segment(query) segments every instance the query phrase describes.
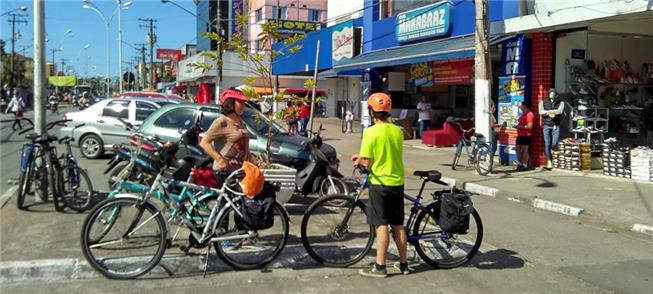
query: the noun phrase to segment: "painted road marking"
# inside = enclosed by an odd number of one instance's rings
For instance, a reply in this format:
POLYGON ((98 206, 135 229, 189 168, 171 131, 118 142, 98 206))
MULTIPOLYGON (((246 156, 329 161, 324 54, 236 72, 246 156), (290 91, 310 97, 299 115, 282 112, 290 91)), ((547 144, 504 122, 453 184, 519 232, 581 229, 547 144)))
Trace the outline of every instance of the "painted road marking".
POLYGON ((650 226, 642 224, 634 224, 631 230, 635 232, 641 233, 653 236, 653 226, 650 226))
POLYGON ((0 208, 4 207, 5 205, 13 195, 14 195, 18 188, 18 186, 13 186, 7 190, 0 198, 0 208))

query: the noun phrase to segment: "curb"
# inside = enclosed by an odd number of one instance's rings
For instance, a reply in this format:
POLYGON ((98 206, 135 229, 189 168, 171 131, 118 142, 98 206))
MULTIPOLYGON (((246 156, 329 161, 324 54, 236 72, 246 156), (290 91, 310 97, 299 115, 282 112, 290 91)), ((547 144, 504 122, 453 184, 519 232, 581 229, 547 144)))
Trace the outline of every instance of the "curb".
MULTIPOLYGON (((104 278, 99 272, 95 271, 85 259, 69 258, 65 259, 48 259, 24 261, 14 261, 0 262, 0 283, 9 283, 31 281, 73 280, 97 278, 104 278)), ((202 275, 204 271, 206 253, 198 253, 184 254, 180 253, 171 253, 164 256, 159 264, 143 277, 160 277, 202 275)), ((281 254, 271 263, 259 270, 265 271, 270 269, 287 268, 294 269, 310 267, 321 267, 306 252, 303 246, 285 247, 281 254)), ((236 270, 226 264, 214 253, 210 253, 208 266, 207 275, 236 270)), ((408 247, 409 262, 422 262, 412 246, 408 247)), ((373 247, 366 257, 357 264, 364 265, 375 261, 373 247)), ((391 246, 389 250, 388 260, 398 260, 398 252, 391 246)))
POLYGON ((579 208, 555 202, 539 199, 534 199, 532 202, 532 206, 536 208, 567 215, 578 217, 584 210, 583 208, 579 208))
POLYGON ((634 224, 631 229, 631 231, 648 235, 653 236, 653 226, 651 226, 640 224, 634 224))

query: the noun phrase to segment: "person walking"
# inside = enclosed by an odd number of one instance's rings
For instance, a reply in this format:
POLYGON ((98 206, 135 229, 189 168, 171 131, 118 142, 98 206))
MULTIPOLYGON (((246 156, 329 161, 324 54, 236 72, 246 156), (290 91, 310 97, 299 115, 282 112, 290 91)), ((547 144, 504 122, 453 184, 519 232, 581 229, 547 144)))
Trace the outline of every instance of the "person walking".
POLYGON ((431 105, 425 95, 421 95, 420 101, 417 105, 418 118, 419 132, 419 137, 422 138, 423 131, 430 129, 430 121, 432 110, 431 105))
POLYGON ((531 139, 532 131, 534 120, 534 115, 526 101, 521 103, 521 109, 522 113, 518 120, 517 131, 516 147, 517 163, 517 171, 523 171, 529 169, 529 148, 531 143, 531 139))
POLYGON ((369 277, 382 278, 387 276, 386 263, 386 256, 389 244, 389 234, 388 225, 392 229, 394 241, 399 251, 400 263, 393 265, 403 274, 409 274, 410 270, 407 263, 407 236, 403 226, 404 216, 404 198, 403 131, 389 120, 392 103, 389 95, 384 93, 373 93, 368 100, 368 110, 374 124, 364 130, 359 153, 352 156, 353 166, 361 165, 370 169, 369 179, 370 183, 367 213, 367 220, 369 224, 375 227, 376 237, 376 262, 369 268, 359 270, 360 275, 369 277))
POLYGON ((549 91, 548 96, 539 102, 538 108, 539 112, 542 117, 542 124, 545 147, 544 149, 547 162, 545 168, 549 170, 552 169, 552 158, 551 151, 556 149, 559 142, 559 138, 561 118, 564 110, 564 103, 560 101, 559 97, 555 89, 551 88, 549 91))
POLYGON ((15 92, 12 98, 7 107, 6 114, 10 111, 14 114, 14 121, 12 125, 12 131, 18 129, 22 130, 21 121, 26 105, 23 97, 19 97, 15 92))

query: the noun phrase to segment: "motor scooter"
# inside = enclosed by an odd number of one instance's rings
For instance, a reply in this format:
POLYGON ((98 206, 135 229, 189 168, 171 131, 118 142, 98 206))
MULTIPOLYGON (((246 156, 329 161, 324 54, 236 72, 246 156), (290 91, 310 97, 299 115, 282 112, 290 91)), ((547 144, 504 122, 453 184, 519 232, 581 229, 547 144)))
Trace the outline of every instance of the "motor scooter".
POLYGON ((48 102, 50 106, 51 113, 56 113, 58 109, 58 104, 59 102, 57 97, 55 96, 51 96, 48 98, 48 102))
POLYGON ((338 171, 339 161, 336 157, 330 161, 321 150, 323 142, 319 132, 323 129, 321 124, 317 133, 313 134, 313 138, 306 144, 311 153, 310 160, 308 165, 297 173, 296 180, 297 189, 305 196, 312 193, 318 192, 321 196, 333 194, 348 194, 349 189, 348 184, 343 181, 343 175, 338 171))

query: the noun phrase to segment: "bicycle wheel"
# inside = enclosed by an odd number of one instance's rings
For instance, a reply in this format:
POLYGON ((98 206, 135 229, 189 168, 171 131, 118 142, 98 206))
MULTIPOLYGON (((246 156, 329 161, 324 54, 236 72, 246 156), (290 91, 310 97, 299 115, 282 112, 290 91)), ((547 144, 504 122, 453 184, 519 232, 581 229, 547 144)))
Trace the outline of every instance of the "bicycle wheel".
POLYGON ((412 228, 412 234, 409 238, 417 237, 416 240, 409 241, 414 247, 419 256, 428 264, 436 268, 446 269, 460 266, 471 260, 478 250, 481 244, 483 235, 483 226, 479 215, 476 210, 473 210, 469 225, 469 229, 467 234, 451 234, 443 232, 439 226, 440 202, 438 201, 429 205, 423 210, 419 214, 412 228))
POLYGON ((59 195, 60 193, 64 205, 78 212, 82 212, 88 209, 91 203, 93 192, 92 184, 86 172, 77 166, 71 165, 65 165, 58 173, 57 180, 59 195))
POLYGON ((92 267, 106 277, 112 279, 125 279, 134 278, 146 273, 159 263, 167 247, 167 233, 165 221, 160 210, 147 202, 143 203, 135 198, 118 197, 113 199, 107 199, 93 208, 83 223, 81 234, 81 247, 86 259, 92 267), (96 219, 102 215, 106 215, 113 211, 119 211, 110 221, 110 230, 106 233, 106 222, 96 219), (94 236, 99 233, 102 237, 94 236))
POLYGON ((374 232, 373 227, 367 224, 366 207, 361 201, 354 202, 355 198, 347 195, 331 195, 319 199, 311 204, 303 216, 301 227, 301 234, 302 242, 306 250, 315 261, 326 266, 339 267, 345 267, 355 264, 367 255, 374 241, 374 232), (332 201, 342 201, 346 204, 341 207, 332 205, 332 201))
POLYGON ((47 170, 45 160, 42 156, 34 160, 34 170, 35 178, 34 176, 35 191, 34 191, 38 198, 40 198, 44 203, 48 201, 48 187, 47 174, 47 170))
POLYGON ((17 208, 20 210, 24 210, 25 208, 24 204, 26 195, 28 194, 31 188, 32 182, 33 173, 34 165, 33 158, 28 159, 27 169, 21 173, 19 177, 19 183, 17 197, 17 208))
MULTIPOLYGON (((319 192, 321 197, 325 197, 325 196, 338 194, 345 195, 349 194, 347 185, 341 178, 331 177, 330 181, 328 176, 327 178, 323 179, 321 183, 319 192)), ((346 205, 347 201, 335 199, 330 203, 335 206, 341 206, 346 205)))
POLYGON ((52 192, 54 206, 56 211, 60 212, 64 211, 65 207, 57 186, 56 177, 57 177, 58 169, 56 166, 58 162, 55 154, 51 153, 53 151, 49 151, 46 155, 46 174, 47 184, 48 190, 52 192))
POLYGON ((480 145, 477 150, 476 153, 475 168, 478 174, 482 176, 485 176, 491 172, 493 164, 493 159, 489 151, 489 147, 486 145, 480 145))
POLYGON ((282 251, 287 241, 289 232, 289 222, 287 214, 281 205, 275 202, 274 207, 274 225, 267 229, 257 231, 253 237, 248 237, 248 230, 241 227, 241 220, 234 210, 232 206, 228 207, 224 214, 218 219, 217 227, 220 232, 217 237, 232 237, 233 239, 222 241, 214 242, 215 249, 218 256, 226 263, 236 269, 243 270, 260 268, 273 261, 282 251))

